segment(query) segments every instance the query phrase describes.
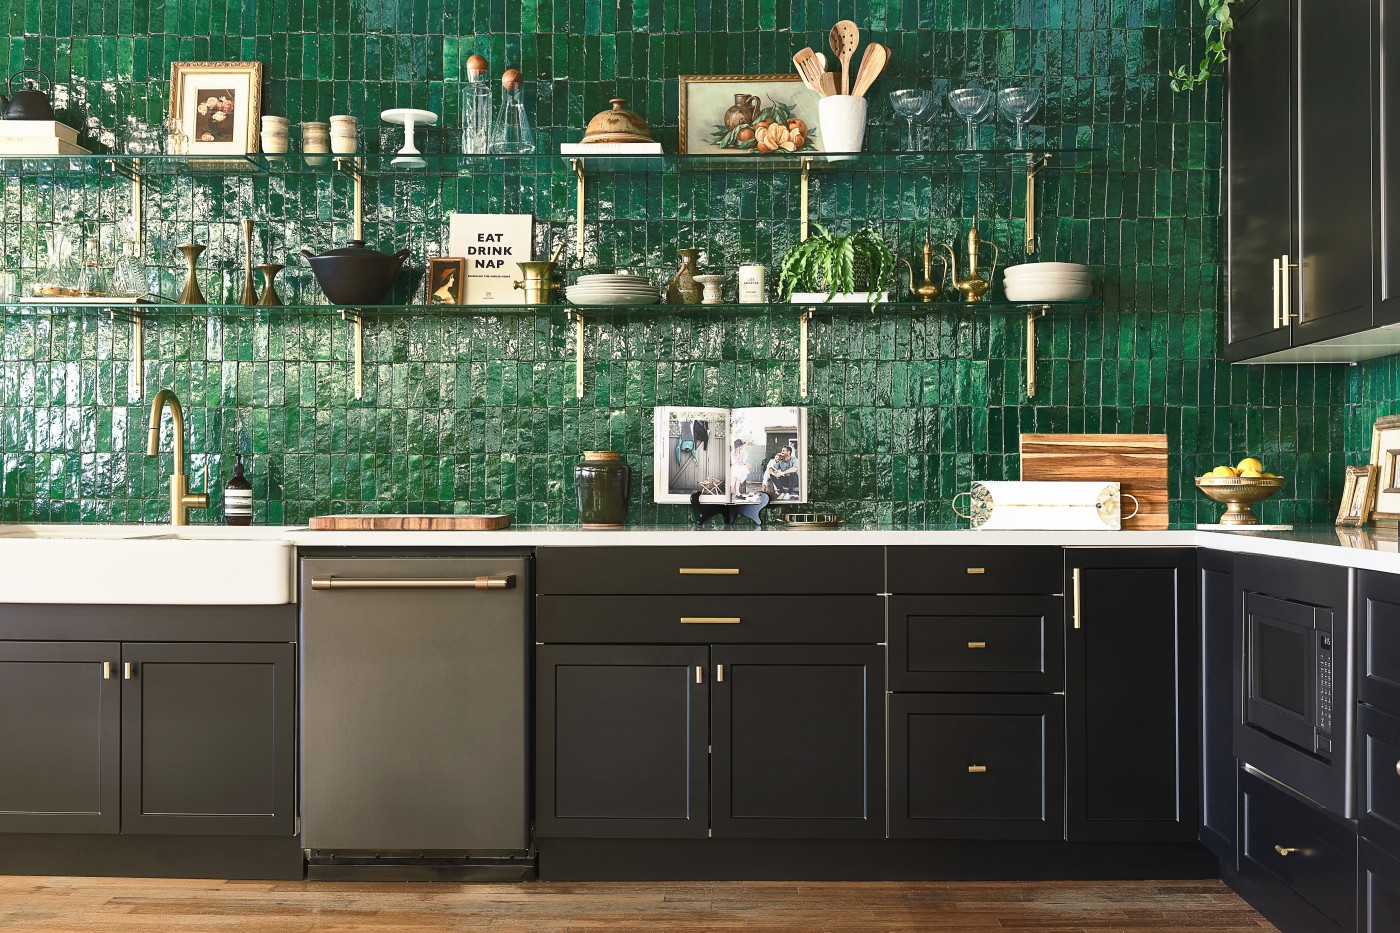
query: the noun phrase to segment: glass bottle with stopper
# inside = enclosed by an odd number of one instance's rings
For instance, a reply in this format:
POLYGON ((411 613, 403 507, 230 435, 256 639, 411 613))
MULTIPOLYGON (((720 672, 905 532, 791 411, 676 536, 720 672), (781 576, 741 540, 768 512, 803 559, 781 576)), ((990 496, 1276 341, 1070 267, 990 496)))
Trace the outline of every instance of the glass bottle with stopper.
POLYGON ((535 137, 530 119, 525 109, 523 97, 523 77, 518 69, 508 69, 502 76, 503 95, 500 111, 494 117, 489 147, 489 151, 494 154, 528 154, 536 151, 535 137))
POLYGON ((462 135, 461 145, 463 154, 484 154, 488 152, 492 114, 492 91, 489 77, 487 60, 480 55, 473 54, 467 61, 468 80, 461 89, 462 135))

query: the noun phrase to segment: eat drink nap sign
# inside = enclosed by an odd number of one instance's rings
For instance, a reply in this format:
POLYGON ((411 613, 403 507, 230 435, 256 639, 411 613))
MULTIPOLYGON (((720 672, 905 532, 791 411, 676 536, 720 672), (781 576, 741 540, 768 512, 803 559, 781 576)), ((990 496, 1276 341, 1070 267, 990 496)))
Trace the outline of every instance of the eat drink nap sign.
POLYGON ((513 282, 523 277, 517 263, 532 260, 533 216, 528 214, 472 214, 452 213, 449 219, 449 252, 451 256, 466 258, 464 304, 517 304, 520 300, 513 287, 513 282))

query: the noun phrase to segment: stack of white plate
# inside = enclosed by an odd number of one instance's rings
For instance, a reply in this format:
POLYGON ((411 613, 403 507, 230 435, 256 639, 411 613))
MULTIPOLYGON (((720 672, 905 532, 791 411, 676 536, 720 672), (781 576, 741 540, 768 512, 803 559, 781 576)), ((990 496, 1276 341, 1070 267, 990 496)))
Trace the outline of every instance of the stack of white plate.
POLYGON ((1090 298, 1093 286, 1092 273, 1088 266, 1081 264, 1057 262, 1039 262, 1009 266, 1004 271, 1005 292, 1008 300, 1018 302, 1074 301, 1090 298))
POLYGON ((648 305, 657 303, 660 298, 659 289, 645 277, 624 273, 610 274, 592 274, 580 276, 576 284, 566 288, 566 296, 570 302, 579 305, 648 305))

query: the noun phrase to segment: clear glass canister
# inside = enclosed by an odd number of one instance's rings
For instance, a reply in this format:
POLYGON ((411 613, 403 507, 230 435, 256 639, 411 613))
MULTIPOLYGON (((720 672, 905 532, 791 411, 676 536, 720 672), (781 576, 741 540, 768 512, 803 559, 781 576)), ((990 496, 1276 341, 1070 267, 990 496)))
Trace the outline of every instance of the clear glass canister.
POLYGON ((463 154, 484 154, 488 152, 492 119, 492 90, 485 59, 474 54, 468 61, 468 79, 461 87, 462 136, 461 145, 463 154))
POLYGON ((503 92, 501 108, 494 118, 489 147, 490 153, 511 154, 528 154, 536 151, 535 137, 531 121, 525 109, 522 78, 519 70, 509 69, 502 77, 503 92))

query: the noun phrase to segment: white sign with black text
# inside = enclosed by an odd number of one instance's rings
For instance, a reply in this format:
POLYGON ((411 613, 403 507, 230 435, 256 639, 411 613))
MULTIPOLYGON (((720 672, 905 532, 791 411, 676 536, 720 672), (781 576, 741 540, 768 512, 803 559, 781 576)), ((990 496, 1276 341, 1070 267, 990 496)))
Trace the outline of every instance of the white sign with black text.
POLYGON ((449 221, 449 252, 452 257, 463 257, 466 261, 464 304, 520 304, 521 298, 513 288, 513 282, 522 276, 517 263, 532 261, 533 216, 528 214, 473 214, 451 213, 449 221))

